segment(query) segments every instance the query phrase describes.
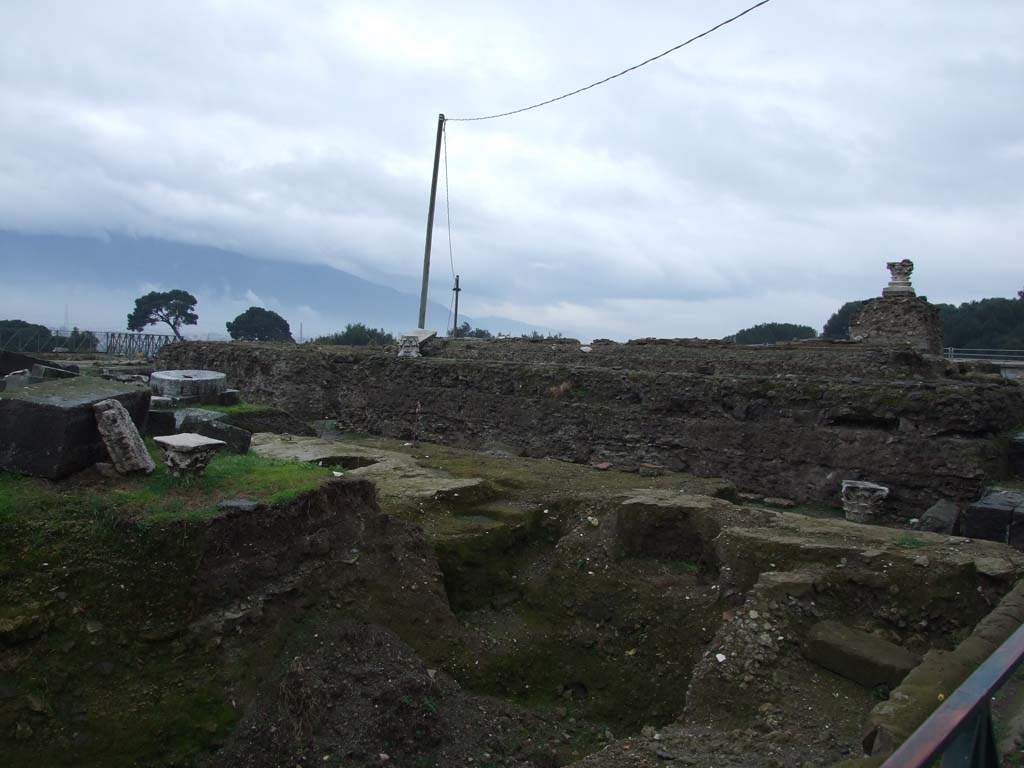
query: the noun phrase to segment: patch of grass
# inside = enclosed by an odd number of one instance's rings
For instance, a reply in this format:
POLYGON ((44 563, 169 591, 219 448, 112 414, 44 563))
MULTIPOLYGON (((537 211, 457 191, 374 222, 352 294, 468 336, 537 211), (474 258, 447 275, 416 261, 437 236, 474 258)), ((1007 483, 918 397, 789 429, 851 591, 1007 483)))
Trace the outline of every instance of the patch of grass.
POLYGON ((897 545, 904 548, 911 549, 918 549, 927 546, 927 544, 922 538, 908 534, 900 536, 897 540, 897 545))
POLYGON ((216 405, 204 405, 197 406, 203 409, 216 411, 228 414, 255 413, 276 410, 271 406, 242 402, 235 405, 228 406, 216 405))
POLYGON ((70 521, 85 518, 93 520, 110 517, 130 517, 141 522, 203 519, 217 515, 216 505, 220 500, 240 496, 264 503, 284 502, 315 488, 332 476, 330 470, 305 462, 275 460, 251 454, 226 454, 215 457, 202 477, 192 480, 173 477, 162 462, 159 449, 148 439, 147 446, 158 467, 151 475, 100 480, 88 473, 55 482, 0 472, 0 521, 37 516, 47 518, 58 516, 70 521))

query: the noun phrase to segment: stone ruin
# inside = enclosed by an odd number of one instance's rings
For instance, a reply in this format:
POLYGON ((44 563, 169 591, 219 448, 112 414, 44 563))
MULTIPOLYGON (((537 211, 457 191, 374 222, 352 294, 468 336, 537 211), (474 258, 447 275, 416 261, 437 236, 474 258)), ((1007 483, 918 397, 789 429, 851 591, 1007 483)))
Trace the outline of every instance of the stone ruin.
POLYGON ((882 297, 868 300, 850 323, 850 340, 874 346, 910 348, 927 354, 941 355, 943 348, 943 335, 941 319, 938 308, 928 302, 926 297, 917 296, 910 279, 914 266, 911 260, 905 259, 898 262, 888 262, 887 267, 891 275, 890 283, 882 290, 882 297))

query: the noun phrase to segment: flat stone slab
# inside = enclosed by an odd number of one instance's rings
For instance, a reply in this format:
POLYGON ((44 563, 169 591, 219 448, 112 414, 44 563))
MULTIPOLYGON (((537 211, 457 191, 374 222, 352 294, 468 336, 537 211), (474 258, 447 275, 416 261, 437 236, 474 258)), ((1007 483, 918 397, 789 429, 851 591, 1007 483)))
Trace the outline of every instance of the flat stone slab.
POLYGON ((211 438, 195 433, 181 433, 172 435, 155 437, 154 442, 163 448, 183 453, 214 448, 219 448, 227 444, 223 441, 211 438))
POLYGON ((803 650, 805 657, 828 670, 868 688, 884 685, 894 689, 918 662, 918 658, 905 649, 873 635, 852 628, 835 621, 827 620, 814 625, 808 634, 803 650))
POLYGON ((96 423, 93 405, 106 399, 116 399, 125 407, 136 427, 144 427, 149 407, 150 392, 147 388, 90 377, 81 376, 68 379, 55 379, 0 393, 0 469, 57 480, 108 459, 108 453, 96 423))

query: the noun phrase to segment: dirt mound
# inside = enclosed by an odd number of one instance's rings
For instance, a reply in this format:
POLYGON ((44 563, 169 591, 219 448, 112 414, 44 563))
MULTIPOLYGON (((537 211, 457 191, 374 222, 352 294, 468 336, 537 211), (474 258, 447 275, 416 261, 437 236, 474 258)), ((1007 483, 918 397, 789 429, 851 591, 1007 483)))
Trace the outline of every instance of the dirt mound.
POLYGON ((446 674, 430 667, 390 631, 377 626, 341 621, 306 633, 309 644, 304 652, 286 655, 276 671, 264 681, 246 717, 241 721, 233 739, 206 764, 255 768, 308 763, 335 766, 379 766, 383 764, 433 766, 477 764, 527 767, 537 765, 526 753, 532 749, 522 734, 537 727, 539 719, 503 703, 468 695, 446 674))

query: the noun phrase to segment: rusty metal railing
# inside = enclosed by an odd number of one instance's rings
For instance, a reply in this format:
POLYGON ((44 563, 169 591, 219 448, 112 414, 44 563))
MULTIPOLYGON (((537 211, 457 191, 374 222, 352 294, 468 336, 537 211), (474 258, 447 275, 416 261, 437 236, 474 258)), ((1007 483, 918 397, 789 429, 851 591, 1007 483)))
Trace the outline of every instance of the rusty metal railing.
POLYGON ((925 768, 941 757, 941 768, 999 768, 999 758, 992 725, 991 708, 991 696, 1013 673, 1024 658, 1024 625, 1022 625, 951 694, 885 762, 881 768, 925 768))

